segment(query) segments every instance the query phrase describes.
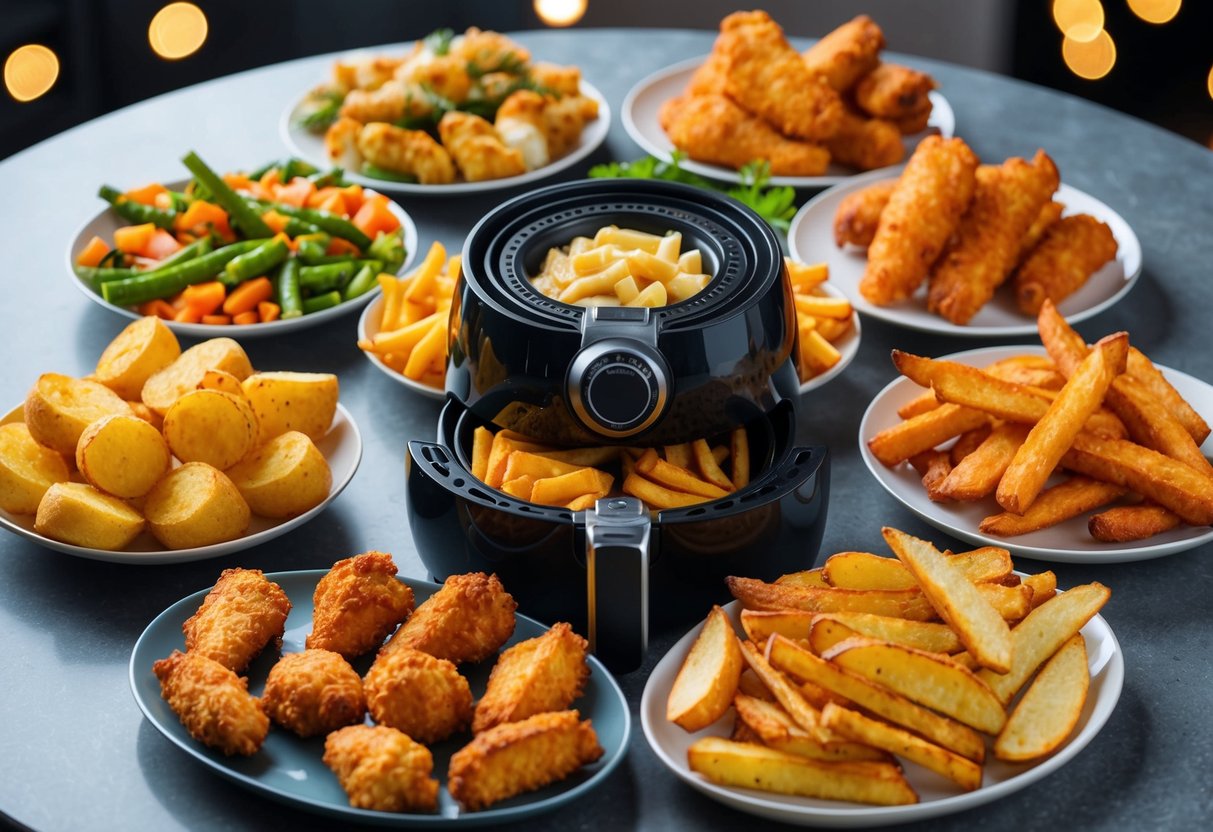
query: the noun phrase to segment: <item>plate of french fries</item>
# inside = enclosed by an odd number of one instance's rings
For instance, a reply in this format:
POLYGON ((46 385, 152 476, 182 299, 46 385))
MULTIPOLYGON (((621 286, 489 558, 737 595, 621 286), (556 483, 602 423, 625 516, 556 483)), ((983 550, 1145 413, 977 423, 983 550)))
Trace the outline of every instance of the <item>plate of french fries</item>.
POLYGON ((823 385, 841 373, 858 353, 861 335, 859 317, 850 302, 840 290, 828 282, 830 268, 824 263, 805 264, 786 258, 797 316, 799 350, 796 361, 801 393, 806 393, 823 385))
POLYGON ((705 621, 682 638, 652 670, 639 710, 645 735, 658 757, 682 780, 712 798, 749 813, 795 824, 837 828, 890 825, 963 811, 1021 790, 1066 764, 1096 736, 1116 705, 1123 683, 1124 658, 1112 630, 1098 613, 1112 593, 1097 581, 1058 592, 1053 572, 1016 573, 1006 548, 986 547, 956 554, 887 526, 882 535, 896 557, 852 550, 829 556, 819 568, 785 575, 770 583, 752 578, 727 578, 735 602, 712 609, 705 621))
POLYGON ((938 528, 970 543, 1005 546, 1018 556, 1068 562, 1111 563, 1160 557, 1195 548, 1213 539, 1213 469, 1208 462, 1213 446, 1203 414, 1213 413, 1213 387, 1179 371, 1154 365, 1122 332, 1104 338, 1091 349, 1048 304, 1041 313, 1041 334, 1048 349, 1020 346, 976 349, 933 360, 895 350, 894 363, 904 374, 875 396, 859 427, 861 455, 878 482, 919 517, 938 528))

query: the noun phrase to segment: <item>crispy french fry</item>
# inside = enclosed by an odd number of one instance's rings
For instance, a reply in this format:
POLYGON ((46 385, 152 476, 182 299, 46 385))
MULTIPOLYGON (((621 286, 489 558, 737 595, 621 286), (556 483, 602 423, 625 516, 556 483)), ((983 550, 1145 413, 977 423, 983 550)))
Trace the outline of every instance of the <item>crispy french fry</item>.
POLYGON ((585 494, 578 497, 566 504, 566 508, 575 511, 580 511, 588 509, 595 504, 597 500, 606 496, 606 493, 600 492, 585 494))
POLYGON ((689 442, 673 445, 666 445, 663 449, 666 461, 681 468, 690 469, 693 463, 693 458, 689 442))
POLYGON ((730 447, 732 464, 731 479, 734 490, 740 490, 748 485, 750 481, 750 456, 748 436, 744 427, 737 427, 730 434, 730 447))
POLYGON ((922 483, 930 500, 937 502, 945 502, 950 499, 940 491, 940 486, 952 470, 950 454, 944 451, 930 451, 924 452, 927 456, 925 468, 922 472, 922 483))
POLYGON ((1032 605, 1034 609, 1055 596, 1057 592, 1057 585, 1056 574, 1049 570, 1044 572, 1031 575, 1024 579, 1023 583, 1032 589, 1032 605))
POLYGON ((575 465, 590 467, 597 467, 611 463, 618 458, 620 452, 617 448, 606 446, 558 450, 537 450, 532 452, 537 455, 575 465))
MULTIPOLYGON (((511 480, 523 475, 530 475, 537 481, 543 479, 558 477, 562 475, 574 473, 585 469, 581 466, 552 459, 524 450, 511 450, 503 474, 503 481, 511 480)), ((502 441, 515 441, 506 439, 502 441)))
POLYGON ((1210 426, 1175 389, 1145 355, 1135 348, 1130 348, 1126 372, 1140 383, 1169 409, 1184 426, 1199 447, 1210 435, 1210 426))
POLYGON ((794 303, 799 315, 844 320, 851 317, 853 310, 849 302, 844 298, 829 296, 821 296, 796 293, 794 297, 794 303))
POLYGON ((632 307, 658 307, 666 305, 668 301, 668 293, 665 285, 655 282, 650 284, 644 289, 631 301, 625 305, 632 307))
POLYGON ((900 407, 897 412, 899 417, 906 420, 939 407, 941 403, 932 390, 927 390, 900 407))
POLYGON ((776 703, 738 693, 733 702, 737 715, 737 723, 747 727, 759 743, 784 752, 825 761, 864 760, 892 762, 892 758, 886 753, 867 745, 845 740, 833 740, 821 742, 805 731, 776 703))
POLYGON ((472 467, 472 475, 481 481, 485 481, 493 440, 493 433, 484 427, 479 425, 473 432, 472 467))
POLYGON ((1161 506, 1150 504, 1115 507, 1092 516, 1088 523, 1089 532, 1094 538, 1103 542, 1125 542, 1147 538, 1176 527, 1182 522, 1177 514, 1161 506))
POLYGON ((533 488, 535 481, 533 477, 527 475, 523 475, 515 479, 504 482, 500 487, 500 490, 519 499, 530 501, 533 488))
POLYGON ((958 462, 937 487, 938 492, 950 499, 961 501, 977 500, 993 493, 1019 447, 1027 437, 1030 428, 1022 424, 1004 422, 993 428, 986 439, 974 450, 958 462))
POLYGON ((823 372, 831 368, 841 360, 841 353, 816 329, 807 333, 800 343, 800 356, 802 365, 815 374, 823 372))
POLYGON ((923 621, 934 619, 935 611, 920 590, 852 590, 776 584, 768 584, 756 579, 729 577, 725 579, 730 591, 747 609, 764 610, 800 610, 812 612, 865 612, 923 621))
MULTIPOLYGON (((546 505, 564 505, 582 496, 609 493, 613 480, 611 475, 593 468, 580 468, 572 472, 547 478, 535 479, 530 498, 534 502, 546 505)), ((507 477, 509 469, 507 465, 507 477)))
POLYGON ((440 318, 432 323, 430 328, 413 349, 406 363, 403 373, 407 378, 418 380, 429 370, 434 368, 445 358, 447 329, 446 322, 440 318))
POLYGON ((741 643, 741 651, 746 663, 762 682, 798 726, 819 741, 826 742, 834 737, 820 725, 820 713, 804 699, 803 694, 780 671, 773 667, 756 645, 749 641, 741 643))
POLYGON ((867 442, 870 451, 884 466, 893 467, 917 454, 934 448, 938 445, 960 434, 985 424, 989 417, 981 411, 952 404, 946 404, 913 417, 899 424, 878 433, 867 442))
POLYGON ((769 702, 776 702, 775 698, 754 672, 747 666, 740 675, 738 685, 738 693, 769 702))
POLYGON ((625 493, 642 500, 652 508, 661 509, 670 509, 690 506, 705 502, 707 498, 665 488, 644 478, 634 471, 625 478, 622 488, 625 493))
POLYGON ((1002 760, 1021 761, 1039 758, 1059 747, 1071 733, 1078 721, 1087 696, 1090 680, 1085 642, 1081 634, 1075 634, 1047 662, 1015 707, 994 745, 994 755, 1002 760))
POLYGON ((993 425, 987 424, 960 435, 949 451, 949 458, 953 468, 975 450, 986 440, 992 431, 993 425))
MULTIPOLYGON (((814 651, 820 655, 827 649, 853 635, 865 636, 935 653, 945 654, 960 651, 963 646, 954 631, 946 624, 934 622, 920 622, 862 613, 811 614, 812 620, 809 636, 809 642, 814 651)), ((788 632, 783 635, 793 637, 788 632)))
POLYGON ((794 292, 804 294, 808 293, 827 280, 829 276, 828 264, 824 262, 812 264, 804 264, 785 257, 790 279, 794 292))
POLYGON ((715 453, 705 440, 700 439, 693 442, 690 446, 696 465, 704 479, 725 493, 734 490, 733 482, 722 470, 716 460, 715 453))
POLYGON ((724 463, 729 458, 730 452, 729 448, 722 445, 718 445, 711 448, 713 458, 718 466, 724 463))
POLYGON ((380 330, 371 340, 372 348, 376 353, 395 353, 405 355, 409 354, 428 333, 434 324, 442 320, 442 316, 437 312, 420 320, 398 328, 380 330))
POLYGON ((829 556, 822 567, 823 578, 830 586, 846 589, 861 590, 868 589, 891 590, 904 590, 917 588, 917 583, 912 574, 896 559, 865 552, 842 552, 829 556))
POLYGON ((659 484, 679 492, 698 495, 707 499, 718 499, 727 496, 728 491, 697 477, 693 472, 669 463, 659 457, 654 449, 649 449, 636 463, 635 471, 659 484))
POLYGON ((1120 498, 1126 493, 1126 489, 1117 485, 1077 476, 1044 490, 1023 515, 1005 512, 984 518, 979 525, 979 530, 984 534, 992 534, 1001 537, 1016 536, 1052 526, 1120 498))

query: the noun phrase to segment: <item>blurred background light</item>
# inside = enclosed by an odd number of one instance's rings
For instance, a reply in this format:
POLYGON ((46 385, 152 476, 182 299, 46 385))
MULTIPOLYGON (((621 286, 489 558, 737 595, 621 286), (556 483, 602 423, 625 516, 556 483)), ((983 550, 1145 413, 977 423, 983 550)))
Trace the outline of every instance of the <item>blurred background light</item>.
POLYGON ((1207 78, 1207 89, 1209 94, 1212 99, 1213 97, 1213 67, 1211 67, 1207 78))
POLYGON ((1063 58, 1067 66, 1075 75, 1088 80, 1097 80, 1107 75, 1114 66, 1116 59, 1116 48, 1111 36, 1102 28, 1093 40, 1084 42, 1067 37, 1063 40, 1062 49, 1063 58))
POLYGON ((55 53, 50 49, 40 44, 27 44, 17 48, 7 58, 4 65, 4 80, 7 91, 16 100, 22 102, 32 101, 46 93, 54 84, 59 75, 59 62, 55 53))
POLYGON ((152 19, 148 29, 148 37, 150 45, 157 55, 168 60, 179 60, 196 52, 205 42, 208 31, 208 22, 206 16, 198 6, 187 2, 173 2, 161 8, 152 19))
POLYGON ((582 19, 587 9, 588 0, 534 0, 534 9, 536 14, 544 24, 554 27, 565 27, 573 25, 582 19))
POLYGON ((1157 24, 1167 23, 1175 17, 1181 6, 1183 0, 1128 0, 1129 7, 1138 17, 1147 22, 1157 24))
POLYGON ((1099 0, 1053 0, 1052 11, 1054 22, 1065 37, 1073 41, 1084 43, 1094 41, 1102 30, 1105 22, 1105 15, 1103 7, 1099 0))

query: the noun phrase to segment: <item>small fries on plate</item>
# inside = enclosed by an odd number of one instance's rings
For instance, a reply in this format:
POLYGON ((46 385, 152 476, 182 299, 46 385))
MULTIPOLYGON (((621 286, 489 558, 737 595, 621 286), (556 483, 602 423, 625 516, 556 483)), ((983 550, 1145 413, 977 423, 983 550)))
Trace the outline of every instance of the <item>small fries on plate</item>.
POLYGON ((790 258, 785 258, 791 281, 799 331, 799 353, 796 358, 802 394, 821 386, 842 372, 858 352, 861 334, 859 317, 843 293, 829 282, 829 268, 827 263, 804 264, 790 258))

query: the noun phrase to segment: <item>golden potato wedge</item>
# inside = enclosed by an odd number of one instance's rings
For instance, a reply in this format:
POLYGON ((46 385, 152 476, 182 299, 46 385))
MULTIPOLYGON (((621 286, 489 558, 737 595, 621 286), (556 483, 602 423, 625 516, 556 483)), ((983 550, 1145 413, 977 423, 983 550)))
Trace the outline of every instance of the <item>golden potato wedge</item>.
POLYGON ((855 760, 892 761, 888 755, 870 746, 844 740, 831 740, 823 743, 807 733, 777 704, 738 693, 733 703, 737 713, 737 723, 747 727, 760 744, 789 753, 826 761, 855 760))
POLYGON ((1051 570, 1047 571, 1027 576, 1022 582, 1032 590, 1032 608, 1037 607, 1057 595, 1057 584, 1056 575, 1051 570))
POLYGON ((149 408, 163 416, 179 397, 196 389, 208 370, 221 370, 243 380, 252 374, 252 366, 246 353, 238 343, 230 338, 222 337, 206 340, 184 351, 170 364, 151 375, 143 386, 140 397, 149 408))
POLYGON ((667 704, 667 718, 689 732, 697 731, 716 721, 727 711, 733 700, 744 663, 732 624, 727 615, 719 606, 713 606, 700 632, 694 641, 671 688, 667 704))
POLYGON ((782 575, 774 582, 782 585, 825 588, 829 586, 823 576, 823 569, 820 567, 782 575))
POLYGON ((203 389, 187 392, 176 400, 164 415, 163 433, 173 454, 183 462, 203 462, 221 470, 226 470, 249 455, 258 445, 258 420, 251 405, 246 400, 224 392, 203 389))
POLYGON ((327 434, 335 414, 339 391, 338 379, 335 375, 325 373, 265 372, 251 375, 243 380, 243 388, 256 413, 260 426, 259 442, 263 443, 289 430, 297 430, 309 436, 314 442, 318 442, 327 434))
POLYGON ((962 650, 962 645, 955 633, 948 625, 937 622, 922 622, 862 613, 819 613, 812 616, 809 641, 813 651, 821 655, 825 650, 852 635, 862 635, 930 652, 946 654, 962 650))
POLYGON ((250 521, 250 509, 237 488, 224 473, 203 462, 188 462, 163 477, 147 496, 144 509, 150 531, 163 545, 171 549, 187 549, 226 541, 242 536, 250 521))
POLYGON ((106 550, 119 550, 127 546, 141 533, 145 526, 144 518, 135 510, 118 498, 105 494, 90 485, 82 483, 60 482, 49 487, 39 504, 35 522, 35 531, 46 537, 81 547, 106 550))
POLYGON ((751 697, 775 703, 775 697, 752 670, 747 668, 740 674, 738 685, 738 692, 751 697))
POLYGON ((255 450, 252 454, 226 472, 254 513, 263 517, 284 518, 298 516, 318 505, 328 496, 332 483, 332 475, 328 462, 309 437, 299 431, 290 431, 276 437, 255 450))
POLYGON ((212 369, 205 372, 197 385, 197 389, 214 390, 231 394, 239 398, 246 399, 241 380, 231 373, 222 370, 212 369))
POLYGON ((77 469, 90 484, 102 491, 120 498, 136 498, 146 495, 171 466, 171 457, 168 445, 159 431, 149 423, 133 415, 111 415, 95 421, 86 428, 78 443, 75 456, 77 469))
POLYGON ((1077 724, 1087 696, 1090 680, 1085 642, 1081 634, 1075 634, 1048 661, 1020 699, 994 745, 994 755, 1000 759, 1011 761, 1032 760, 1050 753, 1062 744, 1077 724))
POLYGON ((819 711, 806 700, 802 692, 782 673, 771 665, 754 642, 741 642, 742 655, 746 663, 785 710, 799 726, 816 739, 823 742, 833 738, 821 727, 819 711))
POLYGON ((61 454, 36 442, 24 423, 16 422, 0 426, 0 509, 10 513, 27 515, 36 514, 39 504, 47 490, 55 483, 66 482, 70 479, 70 469, 61 454))
POLYGON ((729 576, 726 581, 729 590, 747 609, 762 610, 799 610, 813 612, 839 612, 843 611, 866 612, 916 620, 930 620, 936 617, 935 611, 919 589, 897 590, 850 590, 827 587, 799 586, 783 584, 768 584, 756 579, 729 576))
POLYGON ((151 376, 174 362, 182 353, 176 336, 159 317, 145 316, 126 326, 102 352, 92 376, 125 400, 139 400, 144 385, 151 376))
POLYGON ((100 418, 113 414, 133 415, 131 408, 122 398, 100 383, 47 372, 40 376, 26 398, 24 404, 24 420, 32 436, 38 443, 57 451, 69 459, 73 458, 80 436, 88 425, 100 418))
POLYGON ((839 553, 830 556, 823 566, 823 577, 829 585, 842 589, 881 590, 903 590, 918 587, 912 574, 896 559, 865 552, 852 551, 839 553))

